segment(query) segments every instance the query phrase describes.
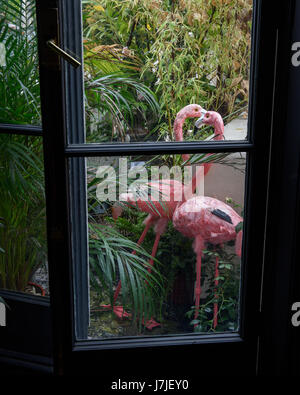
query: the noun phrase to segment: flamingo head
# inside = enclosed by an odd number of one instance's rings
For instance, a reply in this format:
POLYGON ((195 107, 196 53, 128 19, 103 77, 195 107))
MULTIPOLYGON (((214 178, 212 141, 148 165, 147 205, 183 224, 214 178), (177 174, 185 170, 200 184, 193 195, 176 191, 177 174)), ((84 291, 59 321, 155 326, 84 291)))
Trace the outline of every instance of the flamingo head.
MULTIPOLYGON (((198 118, 203 116, 207 112, 200 105, 196 104, 189 104, 181 109, 177 114, 174 123, 174 132, 175 140, 178 141, 183 141, 183 125, 186 119, 189 118, 198 118)), ((190 158, 188 154, 183 154, 182 156, 184 161, 186 161, 190 158)))
POLYGON ((218 112, 212 111, 206 111, 195 123, 195 127, 200 128, 202 124, 207 125, 214 126, 215 132, 215 140, 219 140, 223 139, 224 131, 224 124, 223 120, 221 116, 218 112))
POLYGON ((177 113, 176 117, 175 122, 180 123, 181 123, 181 127, 186 118, 198 118, 203 116, 206 112, 200 105, 196 104, 191 104, 184 107, 177 113))

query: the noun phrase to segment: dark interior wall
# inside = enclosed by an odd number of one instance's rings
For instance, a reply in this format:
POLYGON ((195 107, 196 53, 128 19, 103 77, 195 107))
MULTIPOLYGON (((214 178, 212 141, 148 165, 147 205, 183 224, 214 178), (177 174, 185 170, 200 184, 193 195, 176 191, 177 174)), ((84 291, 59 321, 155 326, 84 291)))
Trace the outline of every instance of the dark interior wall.
POLYGON ((262 316, 263 330, 261 338, 260 363, 260 373, 266 375, 300 375, 299 358, 295 350, 299 347, 300 330, 295 328, 291 325, 291 307, 293 303, 300 300, 299 289, 299 254, 298 250, 299 238, 299 209, 300 201, 299 197, 300 163, 300 138, 299 115, 300 91, 300 67, 295 67, 292 63, 292 43, 300 41, 300 28, 299 24, 300 12, 300 2, 292 1, 286 20, 279 15, 277 66, 277 73, 274 94, 274 120, 272 142, 272 155, 270 165, 271 173, 269 191, 269 210, 267 228, 269 236, 266 241, 266 247, 264 282, 262 305, 262 316))

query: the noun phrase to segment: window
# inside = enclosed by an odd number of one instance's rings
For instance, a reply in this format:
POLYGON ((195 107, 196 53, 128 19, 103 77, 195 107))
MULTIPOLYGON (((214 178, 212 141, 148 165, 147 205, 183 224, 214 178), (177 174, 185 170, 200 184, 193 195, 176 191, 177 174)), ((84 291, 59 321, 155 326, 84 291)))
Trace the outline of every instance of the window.
POLYGON ((1 196, 0 211, 1 223, 0 288, 42 295, 48 294, 46 226, 43 161, 43 148, 41 122, 37 42, 36 28, 35 5, 33 1, 22 1, 17 3, 9 2, 1 4, 0 15, 0 49, 1 53, 0 76, 0 94, 1 98, 0 113, 0 143, 1 149, 0 170, 1 196))
MULTIPOLYGON (((61 352, 58 364, 62 369, 73 370, 79 360, 81 367, 87 364, 92 354, 99 359, 108 354, 104 350, 113 350, 111 355, 121 355, 120 350, 154 346, 175 346, 175 352, 181 353, 182 346, 196 347, 211 363, 217 355, 225 362, 220 354, 230 356, 235 369, 255 368, 257 344, 258 339, 256 330, 262 268, 266 206, 260 203, 267 200, 267 185, 263 183, 268 177, 268 159, 273 87, 273 76, 269 68, 274 59, 274 47, 270 49, 271 58, 261 60, 262 46, 274 32, 266 29, 258 21, 264 18, 269 11, 260 3, 254 2, 254 12, 252 63, 250 83, 249 122, 246 138, 221 141, 202 141, 197 134, 188 141, 166 141, 162 138, 145 141, 128 139, 123 133, 124 124, 118 129, 125 140, 114 141, 115 134, 106 134, 107 140, 98 142, 92 135, 96 129, 96 135, 106 120, 91 110, 91 119, 84 119, 83 105, 84 89, 82 68, 75 69, 68 63, 54 55, 47 47, 46 42, 57 37, 51 23, 57 19, 57 10, 49 8, 48 4, 40 3, 38 8, 41 86, 45 151, 46 177, 49 252, 50 276, 55 279, 52 283, 54 323, 57 328, 57 350, 61 352), (130 248, 139 248, 134 240, 129 241, 125 231, 120 233, 120 227, 131 224, 127 218, 140 215, 137 211, 129 212, 117 222, 105 218, 106 202, 98 198, 95 191, 106 193, 111 183, 101 190, 102 175, 98 165, 110 164, 109 174, 117 174, 118 159, 127 159, 127 170, 136 171, 136 163, 144 162, 147 171, 150 165, 161 165, 161 159, 180 166, 182 154, 190 156, 189 161, 213 157, 221 162, 215 168, 225 166, 225 162, 233 159, 239 176, 238 199, 243 207, 231 206, 243 220, 234 224, 236 236, 242 227, 243 235, 242 264, 236 263, 235 268, 241 267, 241 273, 234 273, 238 281, 234 284, 237 290, 231 294, 240 304, 235 303, 232 317, 224 321, 219 320, 220 332, 213 331, 218 327, 200 327, 202 318, 188 325, 188 330, 171 329, 168 333, 149 334, 137 332, 144 317, 152 319, 151 308, 145 316, 140 306, 150 308, 146 302, 155 281, 159 289, 158 267, 169 268, 163 262, 154 266, 150 277, 147 264, 140 266, 143 276, 139 278, 137 273, 132 274, 141 287, 139 292, 129 277, 134 264, 130 248), (112 337, 103 327, 93 333, 93 310, 104 304, 110 304, 120 279, 123 290, 123 303, 138 329, 133 333, 125 332, 112 337), (132 263, 124 269, 124 265, 109 269, 107 249, 102 251, 108 246, 113 254, 117 254, 123 243, 127 243, 126 251, 131 257, 132 263), (103 296, 96 295, 97 303, 95 307, 93 296, 94 284, 102 291, 108 289, 103 296), (117 243, 102 247, 106 238, 117 243), (265 84, 264 91, 259 83, 263 75, 265 84), (136 291, 138 298, 125 299, 136 291), (102 257, 95 266, 96 259, 101 251, 102 257), (134 318, 140 314, 137 325, 134 318), (259 106, 265 98, 265 106, 259 106), (236 362, 243 360, 243 366, 236 362), (103 218, 106 222, 102 230, 103 218), (265 186, 257 189, 258 184, 265 186), (262 126, 266 132, 261 133, 262 126)), ((60 43, 64 50, 80 59, 82 55, 81 1, 60 2, 59 14, 61 39, 60 43)), ((212 302, 221 310, 221 295, 214 293, 223 280, 221 270, 231 270, 234 265, 230 263, 220 254, 219 270, 220 276, 206 275, 214 283, 203 290, 209 290, 212 302)), ((227 193, 228 181, 220 183, 221 191, 216 191, 213 180, 210 191, 220 200, 228 197, 227 204, 237 203, 227 193)), ((210 212, 216 221, 233 222, 233 216, 224 209, 217 208, 210 212)), ((197 256, 189 249, 191 265, 183 274, 192 278, 187 289, 191 292, 195 278, 192 267, 197 262, 197 256)), ((208 246, 206 252, 206 263, 211 260, 212 273, 215 269, 216 251, 208 246)), ((208 321, 214 325, 215 306, 209 306, 210 310, 204 312, 208 321)), ((136 259, 141 261, 149 252, 146 247, 134 254, 136 259)), ((170 234, 166 250, 179 247, 170 234)), ((166 255, 165 261, 172 260, 169 251, 160 251, 158 246, 157 254, 166 255)), ((98 89, 99 85, 89 82, 88 89, 98 89)), ((187 264, 187 254, 183 254, 180 264, 187 264)), ((97 96, 97 92, 90 98, 86 110, 97 96)), ((200 309, 206 301, 202 293, 202 301, 200 296, 200 309)), ((128 232, 135 237, 135 230, 133 225, 128 232)), ((140 221, 131 222, 142 230, 140 221)), ((171 313, 170 309, 161 309, 163 314, 171 313)), ((190 319, 195 311, 190 305, 190 319)), ((150 100, 148 89, 143 94, 150 100)), ((200 366, 204 369, 208 369, 203 361, 200 366)), ((225 177, 224 168, 221 172, 221 178, 225 177)), ((125 96, 129 101, 130 91, 125 96)), ((146 25, 144 32, 150 31, 146 25)), ((176 294, 168 297, 176 299, 176 294)))
MULTIPOLYGON (((240 18, 245 9, 237 4, 235 11, 208 3, 204 8, 207 15, 204 26, 199 30, 199 21, 189 19, 197 7, 194 3, 187 6, 162 4, 159 14, 146 3, 137 10, 132 3, 106 3, 106 12, 93 4, 83 4, 83 27, 85 114, 83 118, 80 93, 67 84, 66 111, 70 110, 67 138, 71 157, 76 143, 82 142, 80 157, 69 159, 72 216, 78 220, 72 230, 74 269, 76 287, 78 306, 74 309, 84 309, 77 314, 76 333, 78 339, 109 339, 136 335, 155 336, 159 334, 237 332, 240 327, 240 283, 241 264, 236 254, 241 255, 241 248, 233 248, 239 244, 243 226, 246 154, 249 150, 249 143, 231 145, 233 140, 247 140, 247 92, 242 90, 242 83, 247 84, 249 76, 252 3, 247 3, 247 13, 238 28, 244 39, 238 39, 232 18, 240 18), (187 170, 196 172, 201 163, 204 172, 198 192, 212 198, 209 212, 213 212, 211 221, 225 231, 214 239, 215 233, 203 237, 203 252, 196 254, 192 244, 195 234, 188 236, 180 224, 174 227, 173 212, 169 213, 173 198, 158 198, 160 207, 151 210, 155 197, 146 198, 146 202, 141 210, 127 210, 135 204, 131 199, 123 217, 113 223, 112 214, 123 190, 125 194, 132 191, 124 186, 125 180, 120 168, 132 182, 141 173, 148 180, 138 181, 145 197, 154 191, 143 191, 149 179, 150 185, 160 171, 162 185, 167 184, 175 167, 179 174, 175 182, 188 184, 187 170), (217 109, 231 119, 238 114, 246 118, 239 133, 233 135, 229 125, 223 135, 223 119, 219 114, 205 115, 200 106, 187 107, 193 100, 204 102, 208 109, 217 109), (147 213, 154 229, 158 220, 165 228, 161 236, 151 230, 147 234, 142 245, 137 245, 147 213), (189 133, 185 128, 201 116, 208 118, 207 124, 214 127, 203 132, 189 133), (211 156, 201 151, 207 139, 220 149, 211 156), (116 40, 114 22, 131 26, 128 36, 121 30, 116 40), (182 144, 173 146, 174 155, 168 154, 166 142, 173 139, 182 144), (148 37, 148 48, 137 44, 144 34, 148 37), (106 183, 113 196, 108 198, 101 190, 106 183), (132 143, 138 145, 142 153, 134 155, 132 143), (169 44, 170 48, 163 55, 159 45, 169 44), (201 287, 202 291, 197 303, 194 289, 201 287), (174 58, 174 65, 167 67, 167 58, 174 58), (79 114, 75 125, 74 111, 75 105, 79 114), (189 148, 192 144, 194 149, 189 163, 189 148), (186 90, 187 97, 183 102, 181 90, 186 90), (232 47, 225 46, 224 39, 232 42, 232 47), (177 75, 186 70, 180 83, 177 75), (113 18, 114 12, 122 16, 121 20, 113 18), (138 70, 137 74, 130 72, 134 64, 138 70), (189 145, 183 141, 183 134, 188 136, 189 145), (191 60, 193 69, 187 71, 187 65, 191 60), (82 245, 79 257, 77 252, 78 242, 82 245), (228 67, 220 60, 227 56, 228 67), (136 14, 140 16, 136 26, 134 20, 136 14), (151 253, 156 259, 155 264, 150 258, 151 253), (180 26, 180 20, 184 20, 184 29, 180 26), (232 149, 226 153, 226 143, 232 149), (128 255, 130 248, 137 253, 128 255), (146 14, 149 22, 145 30, 146 14), (188 151, 180 156, 182 148, 188 151), (126 45, 132 38, 130 49, 126 45), (198 48, 199 41, 205 43, 198 48), (182 62, 182 70, 177 69, 182 62), (108 181, 104 180, 107 172, 108 181)), ((70 81, 71 70, 66 66, 66 81, 70 81)), ((145 200, 137 195, 135 199, 145 200)), ((196 203, 202 204, 200 197, 196 203)))
POLYGON ((1 327, 1 358, 12 361, 22 360, 29 365, 39 359, 32 355, 41 356, 42 364, 47 371, 51 370, 52 340, 49 293, 46 223, 46 211, 43 142, 43 132, 41 124, 40 87, 36 25, 36 12, 35 1, 30 0, 1 2, 0 9, 0 186, 0 294, 6 305, 6 326, 1 327))
MULTIPOLYGON (((108 157, 91 157, 86 160, 86 171, 89 218, 88 222, 89 232, 90 321, 88 337, 101 338, 138 335, 142 333, 148 335, 190 333, 196 330, 203 333, 237 331, 239 327, 240 250, 242 240, 236 241, 243 222, 242 214, 244 203, 244 183, 246 159, 242 154, 214 153, 214 163, 204 177, 207 167, 198 165, 197 174, 188 182, 190 166, 172 165, 180 162, 180 155, 108 157), (184 201, 183 192, 191 197, 194 178, 198 185, 198 196, 184 201), (207 205, 213 216, 207 223, 201 220, 201 210, 206 210, 207 205), (197 282, 201 288, 200 306, 195 305, 195 290, 197 282), (196 253, 195 241, 197 237, 203 240, 202 252, 196 253), (201 229, 209 225, 215 228, 207 236, 201 229), (190 233, 186 228, 196 226, 195 233, 190 233), (123 214, 117 219, 112 219, 111 210, 115 218, 120 214, 123 209, 123 214), (186 190, 182 190, 183 179, 186 190), (176 203, 181 206, 174 210, 176 203), (199 316, 195 310, 199 308, 199 316), (121 193, 122 187, 126 192, 121 193)), ((204 157, 207 161, 207 155, 193 154, 190 160, 197 163, 204 157)))

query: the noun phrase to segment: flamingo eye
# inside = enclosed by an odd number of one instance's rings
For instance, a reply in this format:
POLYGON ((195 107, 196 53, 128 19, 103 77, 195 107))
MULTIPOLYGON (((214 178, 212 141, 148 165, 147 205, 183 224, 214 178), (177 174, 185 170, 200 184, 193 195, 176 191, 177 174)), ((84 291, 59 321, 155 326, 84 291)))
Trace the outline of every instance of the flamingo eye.
POLYGON ((205 114, 205 118, 209 118, 211 116, 208 114, 209 113, 205 114))

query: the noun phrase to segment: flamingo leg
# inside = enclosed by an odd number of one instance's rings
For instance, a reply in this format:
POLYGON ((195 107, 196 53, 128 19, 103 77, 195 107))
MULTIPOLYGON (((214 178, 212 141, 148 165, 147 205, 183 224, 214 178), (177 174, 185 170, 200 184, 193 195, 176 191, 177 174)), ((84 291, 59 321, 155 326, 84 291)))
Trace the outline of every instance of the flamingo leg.
MULTIPOLYGON (((158 246, 161 236, 164 232, 168 223, 168 218, 160 218, 157 222, 155 226, 155 231, 156 235, 151 254, 151 258, 149 261, 149 265, 148 272, 151 273, 155 257, 157 252, 158 246)), ((152 318, 148 319, 145 324, 143 319, 143 324, 147 329, 151 330, 155 327, 161 325, 157 322, 152 318)))
POLYGON ((164 233, 168 223, 169 219, 167 218, 162 217, 156 222, 154 230, 155 230, 156 235, 152 250, 151 254, 151 258, 149 261, 150 268, 149 266, 148 271, 150 274, 153 265, 154 259, 156 255, 158 247, 159 242, 162 235, 164 233))
POLYGON ((217 289, 219 282, 218 278, 219 276, 219 258, 220 257, 216 256, 215 263, 215 296, 214 309, 213 328, 215 329, 218 323, 218 304, 216 300, 218 296, 217 295, 217 289))
POLYGON ((155 239, 152 250, 151 255, 151 259, 149 261, 149 266, 148 271, 150 274, 153 266, 154 260, 154 259, 156 255, 158 247, 159 241, 160 241, 161 233, 157 233, 155 239))
MULTIPOLYGON (((202 251, 201 251, 197 253, 196 273, 196 277, 195 296, 195 314, 194 319, 197 319, 199 312, 200 301, 201 289, 201 271, 202 251)), ((195 327, 198 325, 196 324, 194 327, 195 327)))
MULTIPOLYGON (((194 319, 196 320, 198 316, 199 312, 200 301, 201 289, 201 272, 202 256, 202 252, 204 248, 205 244, 205 243, 201 235, 197 235, 195 238, 193 246, 195 252, 197 257, 196 268, 196 274, 195 295, 195 314, 194 319)), ((194 327, 197 327, 198 324, 195 324, 194 327)))
MULTIPOLYGON (((146 223, 145 227, 137 243, 139 245, 141 245, 143 242, 148 231, 150 227, 154 224, 155 220, 151 217, 151 220, 149 217, 147 219, 149 218, 149 219, 146 223)), ((132 251, 132 254, 136 254, 136 250, 132 251)))

